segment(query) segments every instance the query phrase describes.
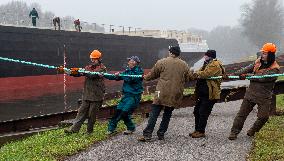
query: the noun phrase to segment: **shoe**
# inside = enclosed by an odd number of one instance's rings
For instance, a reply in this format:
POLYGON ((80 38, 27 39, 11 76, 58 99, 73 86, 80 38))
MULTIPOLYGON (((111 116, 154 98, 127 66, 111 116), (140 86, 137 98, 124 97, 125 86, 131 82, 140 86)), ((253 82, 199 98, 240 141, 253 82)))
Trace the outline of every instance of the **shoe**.
POLYGON ((147 137, 143 136, 137 139, 137 140, 141 142, 147 142, 151 141, 151 137, 147 137))
POLYGON ((247 135, 251 137, 253 137, 255 135, 255 131, 254 131, 250 129, 250 130, 247 131, 247 135))
POLYGON ((122 133, 125 135, 129 135, 134 134, 132 133, 136 131, 134 130, 127 130, 122 133))
POLYGON ((164 136, 159 136, 158 134, 158 140, 165 140, 164 136))
POLYGON ((74 131, 70 129, 65 129, 64 132, 66 134, 71 134, 78 133, 78 131, 74 131))
POLYGON ((205 133, 203 133, 201 132, 197 131, 190 136, 193 138, 198 138, 205 137, 205 133))
POLYGON ((194 131, 194 132, 189 133, 189 136, 191 136, 191 138, 193 134, 197 132, 198 131, 194 131))
POLYGON ((229 140, 233 140, 237 139, 237 135, 238 134, 234 133, 231 132, 228 138, 229 140))

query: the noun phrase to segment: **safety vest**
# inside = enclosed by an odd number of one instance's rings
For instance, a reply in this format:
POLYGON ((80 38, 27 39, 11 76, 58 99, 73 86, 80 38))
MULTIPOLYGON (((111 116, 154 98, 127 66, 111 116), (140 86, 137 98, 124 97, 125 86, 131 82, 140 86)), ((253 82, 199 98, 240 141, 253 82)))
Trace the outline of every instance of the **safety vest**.
POLYGON ((261 68, 261 63, 260 58, 255 61, 254 69, 253 70, 255 74, 259 73, 263 73, 265 71, 276 69, 278 69, 279 71, 280 67, 276 61, 275 60, 269 68, 260 69, 259 71, 260 66, 261 68))

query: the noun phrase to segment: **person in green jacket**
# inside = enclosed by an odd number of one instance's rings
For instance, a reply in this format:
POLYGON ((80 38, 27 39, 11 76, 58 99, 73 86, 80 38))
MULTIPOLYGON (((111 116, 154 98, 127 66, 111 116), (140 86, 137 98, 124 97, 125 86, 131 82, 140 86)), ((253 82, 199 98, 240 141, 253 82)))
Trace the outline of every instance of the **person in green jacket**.
POLYGON ((34 7, 31 12, 30 10, 29 17, 32 18, 32 23, 35 28, 36 25, 36 18, 40 19, 39 18, 38 13, 34 7))
POLYGON ((135 125, 132 120, 132 114, 134 111, 138 106, 140 102, 142 93, 143 93, 143 78, 141 77, 132 77, 122 76, 125 75, 143 75, 144 72, 142 68, 139 66, 140 60, 138 56, 130 56, 132 57, 126 59, 128 59, 128 66, 126 70, 121 73, 118 72, 113 75, 105 75, 104 77, 111 80, 124 80, 122 91, 123 95, 119 103, 116 107, 114 116, 113 116, 109 122, 108 127, 108 135, 114 134, 118 123, 122 119, 127 127, 127 130, 123 133, 126 135, 132 134, 135 130, 135 125))

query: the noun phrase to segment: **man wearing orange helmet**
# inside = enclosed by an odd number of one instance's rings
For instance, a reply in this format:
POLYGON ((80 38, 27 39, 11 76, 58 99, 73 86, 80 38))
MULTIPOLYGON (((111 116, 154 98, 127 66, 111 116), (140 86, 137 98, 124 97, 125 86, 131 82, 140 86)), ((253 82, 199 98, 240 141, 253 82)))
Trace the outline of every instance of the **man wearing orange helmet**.
MULTIPOLYGON (((245 121, 247 117, 252 110, 255 105, 258 105, 257 119, 251 128, 247 132, 247 136, 254 136, 254 134, 260 130, 267 121, 269 119, 273 88, 278 77, 267 77, 265 78, 256 78, 250 79, 250 84, 246 91, 245 96, 241 105, 240 109, 235 118, 231 130, 231 132, 228 138, 230 140, 235 140, 242 129, 245 121)), ((261 57, 257 59, 254 63, 234 73, 236 75, 240 75, 240 79, 245 79, 246 73, 251 73, 258 76, 276 74, 280 72, 280 67, 275 60, 275 55, 277 48, 273 43, 267 43, 263 45, 261 51, 261 57)))
MULTIPOLYGON (((104 95, 105 91, 104 79, 103 77, 99 75, 80 73, 73 70, 72 70, 70 75, 73 76, 85 76, 84 89, 83 87, 82 103, 78 111, 78 113, 74 121, 72 126, 69 129, 65 130, 65 133, 76 133, 80 130, 81 126, 86 119, 88 119, 87 129, 87 133, 90 134, 93 132, 93 128, 96 118, 96 114, 99 109, 102 105, 104 95)), ((92 64, 88 65, 84 68, 86 71, 97 72, 106 72, 106 67, 102 64, 101 60, 101 56, 102 56, 101 52, 97 50, 94 50, 90 55, 91 63, 92 64)))

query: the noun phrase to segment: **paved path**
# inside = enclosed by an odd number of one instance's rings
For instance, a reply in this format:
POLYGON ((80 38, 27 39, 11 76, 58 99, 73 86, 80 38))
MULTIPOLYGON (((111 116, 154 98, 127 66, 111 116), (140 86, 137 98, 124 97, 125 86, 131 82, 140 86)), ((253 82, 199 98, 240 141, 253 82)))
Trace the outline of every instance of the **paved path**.
MULTIPOLYGON (((256 118, 256 111, 254 110, 249 116, 246 122, 243 130, 236 141, 229 141, 227 138, 234 118, 241 104, 241 100, 232 102, 216 104, 208 121, 206 137, 201 139, 194 139, 188 136, 188 133, 192 131, 194 126, 193 108, 191 107, 175 110, 170 124, 168 132, 165 137, 166 141, 158 141, 156 135, 154 135, 154 142, 142 143, 136 140, 142 133, 143 128, 146 126, 146 120, 142 125, 138 127, 136 133, 130 136, 125 136, 121 134, 118 135, 109 140, 98 143, 86 151, 71 157, 67 160, 97 160, 108 161, 125 160, 129 161, 148 160, 167 160, 171 161, 176 160, 202 160, 206 161, 213 160, 218 160, 239 161, 244 160, 251 147, 251 138, 246 136, 246 132, 256 118)), ((160 118, 157 122, 160 123, 160 118)))

